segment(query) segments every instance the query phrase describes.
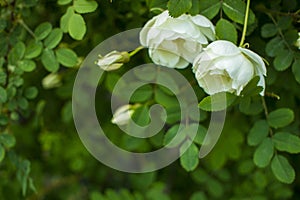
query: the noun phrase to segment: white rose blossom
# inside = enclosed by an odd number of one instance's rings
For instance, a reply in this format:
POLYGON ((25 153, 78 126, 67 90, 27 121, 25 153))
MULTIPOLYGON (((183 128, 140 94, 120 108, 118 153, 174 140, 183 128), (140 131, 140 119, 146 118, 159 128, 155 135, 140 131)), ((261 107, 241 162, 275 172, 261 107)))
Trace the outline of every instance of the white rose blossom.
POLYGON ((234 93, 239 96, 241 92, 250 80, 256 76, 259 76, 260 78, 258 85, 263 87, 263 91, 259 94, 264 95, 265 83, 264 76, 266 76, 266 68, 264 63, 261 57, 255 53, 247 49, 237 46, 231 42, 223 40, 218 40, 208 45, 199 55, 195 60, 193 64, 193 70, 195 74, 197 80, 199 84, 204 90, 204 91, 210 95, 221 92, 227 92, 234 93))
POLYGON ((118 69, 125 63, 129 61, 130 57, 128 52, 123 52, 113 51, 104 56, 99 55, 99 59, 96 62, 97 65, 102 69, 106 71, 110 71, 118 69))
POLYGON ((214 26, 209 19, 201 15, 192 16, 190 15, 184 14, 176 18, 171 17, 167 11, 164 11, 147 22, 140 33, 140 41, 143 46, 148 47, 149 55, 155 64, 156 64, 168 67, 181 69, 187 67, 189 63, 192 63, 195 58, 202 50, 202 46, 207 44, 211 41, 215 40, 215 30, 214 26))
POLYGON ((298 32, 298 38, 295 44, 296 48, 297 46, 300 51, 300 32, 298 32))
POLYGON ((111 121, 113 123, 119 125, 119 126, 128 124, 134 112, 134 108, 133 110, 134 105, 126 104, 116 109, 115 114, 114 112, 113 117, 111 121))

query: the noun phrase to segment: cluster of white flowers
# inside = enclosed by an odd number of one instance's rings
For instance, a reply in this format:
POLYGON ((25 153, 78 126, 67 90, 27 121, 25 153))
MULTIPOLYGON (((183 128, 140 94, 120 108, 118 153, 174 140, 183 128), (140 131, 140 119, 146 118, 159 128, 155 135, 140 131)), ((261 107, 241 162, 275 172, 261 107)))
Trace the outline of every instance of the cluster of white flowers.
MULTIPOLYGON (((200 15, 191 16, 185 13, 177 18, 172 18, 167 10, 147 21, 140 33, 140 42, 143 46, 148 48, 149 55, 154 63, 165 67, 181 69, 188 67, 191 62, 192 68, 199 85, 207 94, 212 95, 221 92, 229 92, 239 96, 244 87, 256 76, 260 78, 258 84, 264 90, 259 94, 264 95, 266 70, 265 64, 260 56, 246 48, 236 46, 234 43, 223 40, 216 40, 215 28, 212 22, 204 16, 200 15)), ((96 64, 102 69, 106 71, 116 70, 121 67, 124 63, 129 61, 131 54, 124 52, 113 51, 104 56, 100 56, 96 64)), ((126 104, 117 109, 112 118, 112 123, 120 125, 127 125, 135 110, 134 105, 126 104)))
MULTIPOLYGON (((238 95, 254 76, 259 76, 260 78, 258 85, 265 88, 264 76, 266 76, 266 68, 262 58, 255 53, 245 48, 238 47, 231 42, 222 40, 215 40, 215 29, 213 24, 205 17, 201 15, 192 16, 184 14, 177 18, 173 18, 169 14, 167 10, 147 22, 140 33, 140 41, 142 45, 148 47, 149 55, 155 64, 173 68, 186 68, 191 62, 193 65, 193 71, 200 87, 202 87, 206 93, 210 95, 221 92, 229 92, 238 95)), ((263 90, 260 95, 265 95, 263 90)))

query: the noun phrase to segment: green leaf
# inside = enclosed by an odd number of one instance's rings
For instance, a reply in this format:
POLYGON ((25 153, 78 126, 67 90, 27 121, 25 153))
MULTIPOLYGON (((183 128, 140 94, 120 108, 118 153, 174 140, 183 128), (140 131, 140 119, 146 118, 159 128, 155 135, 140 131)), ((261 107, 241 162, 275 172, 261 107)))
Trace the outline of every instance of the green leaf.
POLYGON ((269 138, 265 138, 261 144, 258 147, 255 151, 253 159, 255 165, 261 168, 263 168, 267 166, 270 162, 273 156, 274 152, 273 143, 271 139, 269 138))
POLYGON ((290 29, 288 30, 284 33, 284 38, 287 43, 292 46, 295 45, 295 40, 296 42, 299 37, 298 32, 296 29, 290 29))
POLYGON ((196 124, 198 125, 198 129, 197 134, 195 137, 193 142, 198 143, 196 144, 202 145, 207 132, 207 128, 204 127, 204 126, 196 124))
POLYGON ((16 64, 18 60, 22 59, 25 53, 25 50, 26 48, 24 43, 20 41, 19 43, 18 41, 9 53, 8 57, 9 61, 9 63, 14 65, 16 64))
POLYGON ((244 87, 241 93, 241 95, 242 97, 255 96, 259 94, 263 89, 263 87, 259 86, 258 85, 260 78, 259 76, 255 76, 252 80, 248 82, 246 86, 244 87))
POLYGON ((20 98, 19 98, 17 102, 19 107, 24 110, 26 110, 28 108, 29 104, 27 99, 22 97, 20 98))
POLYGON ((0 164, 2 162, 5 156, 5 151, 4 147, 0 144, 0 164))
POLYGON ((178 17, 188 11, 192 6, 192 0, 169 0, 168 4, 167 5, 169 12, 170 16, 174 17, 178 17))
POLYGON ((203 191, 199 191, 194 193, 193 194, 190 199, 191 200, 207 200, 205 193, 203 191))
POLYGON ((4 30, 7 26, 7 21, 3 19, 0 19, 0 31, 4 30))
POLYGON ((267 38, 275 36, 277 32, 278 31, 276 26, 272 23, 266 23, 268 24, 264 24, 261 29, 261 36, 265 38, 267 38))
POLYGON ((171 75, 166 72, 162 71, 161 70, 158 74, 157 72, 157 76, 156 78, 158 83, 162 84, 159 87, 161 89, 168 94, 171 95, 175 94, 175 95, 179 93, 180 90, 178 85, 175 79, 171 75), (168 88, 161 86, 162 85, 164 85, 168 86, 168 88))
POLYGON ((8 39, 9 40, 6 35, 7 34, 4 34, 0 32, 0 47, 1 45, 0 52, 0 56, 3 57, 7 55, 8 47, 9 47, 9 43, 8 39))
POLYGON ((272 138, 276 149, 280 151, 285 151, 289 153, 300 153, 300 138, 297 136, 287 132, 278 132, 272 138))
POLYGON ((248 115, 256 115, 263 111, 263 107, 261 101, 255 100, 253 99, 255 98, 247 97, 243 97, 245 98, 241 98, 241 100, 239 106, 240 111, 248 115))
POLYGON ((35 58, 41 54, 43 47, 43 46, 42 42, 34 40, 31 40, 27 46, 26 47, 25 54, 25 58, 30 59, 35 58))
POLYGON ((53 50, 45 48, 43 52, 41 58, 42 63, 46 69, 50 72, 56 72, 59 68, 59 63, 58 63, 54 54, 53 50))
POLYGON ((170 124, 174 124, 179 121, 181 120, 181 115, 180 106, 178 105, 179 106, 168 107, 166 108, 167 116, 166 123, 170 124))
POLYGON ((32 99, 36 98, 36 97, 38 94, 38 89, 36 87, 32 86, 33 87, 29 87, 25 89, 25 93, 24 94, 27 99, 32 99))
POLYGON ((57 1, 58 5, 65 5, 71 3, 72 0, 59 0, 57 1))
POLYGON ((191 15, 195 15, 199 14, 200 8, 200 4, 199 0, 192 0, 192 6, 189 11, 189 12, 191 15))
POLYGON ((218 37, 218 39, 227 40, 233 42, 235 44, 237 44, 237 31, 234 25, 227 20, 222 18, 217 22, 216 27, 216 34, 218 37))
POLYGON ((292 183, 295 179, 295 172, 293 168, 285 157, 280 155, 275 155, 275 156, 272 161, 271 166, 272 171, 276 178, 280 181, 284 183, 288 184, 292 183))
POLYGON ((284 50, 285 44, 284 46, 284 41, 278 36, 272 39, 267 43, 265 51, 266 51, 267 55, 271 57, 275 57, 283 48, 284 50))
POLYGON ((153 93, 153 89, 152 89, 151 85, 145 85, 141 87, 136 90, 133 94, 130 99, 130 101, 135 102, 142 102, 146 101, 150 99, 153 93))
POLYGON ((34 70, 36 67, 36 63, 32 60, 25 59, 25 60, 18 61, 18 67, 24 71, 26 72, 30 72, 34 70))
POLYGON ((166 10, 167 8, 167 6, 168 0, 146 0, 147 5, 149 8, 150 12, 153 12, 155 14, 159 14, 163 11, 161 10, 166 10))
MULTIPOLYGON (((112 92, 116 84, 120 79, 121 81, 120 77, 121 76, 115 73, 108 73, 105 80, 105 87, 111 92, 112 92)), ((124 83, 123 83, 124 85, 126 84, 124 83)))
POLYGON ((27 189, 28 182, 28 178, 30 171, 30 162, 27 160, 23 160, 20 164, 18 170, 18 177, 20 184, 21 182, 22 188, 22 195, 25 196, 27 189))
POLYGON ((63 66, 68 67, 72 67, 76 65, 77 63, 77 58, 78 60, 76 53, 72 50, 68 48, 61 48, 57 49, 55 53, 56 53, 57 61, 63 65, 63 66))
MULTIPOLYGON (((229 18, 235 22, 242 24, 244 24, 245 13, 246 9, 246 3, 241 0, 224 0, 222 6, 222 8, 224 12, 229 18)), ((254 23, 255 21, 255 16, 251 9, 249 12, 248 25, 250 25, 254 23)))
POLYGON ((74 0, 74 1, 73 5, 76 12, 81 13, 88 13, 93 12, 97 9, 98 5, 96 1, 92 0, 74 0))
POLYGON ((277 23, 277 25, 281 30, 285 30, 289 28, 291 25, 293 21, 292 17, 290 16, 283 16, 281 17, 280 17, 277 23))
POLYGON ((61 113, 62 118, 63 122, 65 122, 66 123, 71 121, 73 117, 72 112, 72 102, 70 101, 68 102, 64 105, 62 110, 61 113))
POLYGON ((5 89, 4 88, 0 86, 0 103, 5 103, 7 100, 7 93, 5 89))
POLYGON ((148 124, 149 124, 150 120, 149 113, 149 108, 146 106, 142 106, 138 108, 137 108, 133 114, 132 116, 132 120, 136 122, 139 126, 144 126, 148 124))
POLYGON ((186 134, 185 129, 187 128, 183 128, 179 129, 180 126, 177 124, 170 128, 165 135, 163 142, 163 145, 168 147, 169 148, 177 147, 186 137, 186 134))
MULTIPOLYGON (((0 84, 5 84, 7 80, 7 74, 4 72, 0 72, 0 84)), ((2 67, 3 66, 0 67, 1 69, 2 67)))
POLYGON ((37 27, 36 28, 34 31, 34 33, 36 37, 38 40, 42 40, 46 38, 48 36, 52 29, 52 27, 51 23, 47 22, 43 22, 45 23, 42 23, 37 27))
POLYGON ((210 195, 218 199, 222 198, 222 197, 224 193, 224 189, 223 189, 224 187, 222 183, 221 185, 221 182, 216 179, 211 178, 210 180, 209 178, 207 184, 206 182, 208 192, 210 195))
POLYGON ((269 128, 268 124, 266 120, 260 120, 256 122, 255 122, 254 126, 251 129, 248 135, 247 140, 249 146, 255 146, 261 143, 267 136, 269 132, 269 128))
POLYGON ((86 32, 86 25, 84 20, 82 16, 78 14, 73 14, 72 16, 71 14, 68 25, 68 30, 71 37, 76 40, 82 40, 86 32))
POLYGON ((13 135, 9 134, 1 134, 0 137, 0 143, 4 145, 4 147, 9 148, 13 148, 11 147, 15 146, 16 142, 15 137, 13 135))
POLYGON ((295 61, 292 66, 292 71, 297 82, 300 84, 300 59, 299 59, 295 60, 295 61))
POLYGON ((275 58, 273 62, 274 66, 277 71, 281 71, 285 70, 289 67, 290 67, 293 61, 293 52, 285 49, 282 49, 275 58))
POLYGON ((274 128, 279 128, 284 127, 290 124, 294 119, 294 114, 292 110, 287 108, 280 108, 270 113, 269 114, 267 118, 269 125, 274 128))
POLYGON ((198 156, 199 152, 198 148, 194 143, 190 143, 192 144, 186 149, 186 145, 188 145, 189 142, 192 142, 190 141, 185 143, 180 147, 180 153, 182 156, 180 157, 180 161, 181 165, 185 170, 189 172, 189 171, 193 171, 197 166, 199 164, 199 160, 198 156), (185 149, 187 150, 185 151, 184 151, 185 149))
POLYGON ((61 29, 59 28, 55 28, 55 30, 54 28, 45 40, 44 39, 44 44, 48 49, 52 49, 56 47, 58 45, 62 38, 63 37, 63 33, 61 29))
POLYGON ((23 0, 22 3, 24 7, 25 8, 32 7, 37 5, 38 0, 23 0))
MULTIPOLYGON (((157 182, 158 183, 154 183, 150 188, 146 190, 146 194, 144 194, 144 199, 151 200, 171 200, 171 198, 165 193, 166 189, 166 187, 163 183, 157 182)), ((141 200, 140 198, 139 200, 141 200)))
POLYGON ((3 114, 0 114, 0 125, 2 125, 3 126, 8 124, 8 119, 9 121, 8 117, 3 114))
POLYGON ((234 102, 237 97, 233 94, 229 93, 225 93, 221 92, 222 93, 217 93, 213 95, 205 97, 199 104, 199 106, 202 110, 209 111, 220 111, 225 109, 230 106, 234 102))
POLYGON ((156 89, 155 91, 155 95, 154 97, 156 102, 167 108, 169 107, 173 107, 178 105, 177 97, 176 99, 175 96, 171 96, 167 94, 160 89, 156 89))
POLYGON ((221 4, 219 0, 209 0, 211 1, 204 0, 200 0, 199 3, 200 14, 204 15, 205 16, 210 19, 214 18, 219 12, 220 8, 221 8, 221 4))
POLYGON ((65 33, 69 31, 69 22, 72 15, 74 15, 74 11, 73 7, 68 7, 67 11, 66 12, 60 19, 60 27, 63 31, 65 33))

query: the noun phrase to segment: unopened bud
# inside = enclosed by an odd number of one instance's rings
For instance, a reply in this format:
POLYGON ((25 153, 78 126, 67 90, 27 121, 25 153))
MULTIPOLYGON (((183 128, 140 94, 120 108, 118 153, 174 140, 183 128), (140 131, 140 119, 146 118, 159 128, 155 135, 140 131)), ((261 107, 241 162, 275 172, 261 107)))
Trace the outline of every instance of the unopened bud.
POLYGON ((55 73, 52 73, 43 78, 42 83, 43 88, 45 89, 49 89, 58 87, 62 85, 61 80, 61 76, 59 74, 55 73))
POLYGON ((121 52, 115 51, 113 51, 104 56, 99 55, 99 58, 96 63, 100 68, 106 71, 110 71, 115 70, 120 68, 124 63, 129 62, 130 58, 129 53, 125 51, 121 52))

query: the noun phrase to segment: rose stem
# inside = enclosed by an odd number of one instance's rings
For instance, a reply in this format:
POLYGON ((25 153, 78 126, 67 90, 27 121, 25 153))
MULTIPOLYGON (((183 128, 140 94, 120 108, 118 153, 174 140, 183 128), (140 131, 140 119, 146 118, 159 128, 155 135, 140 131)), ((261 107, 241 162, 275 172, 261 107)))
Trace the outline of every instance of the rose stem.
POLYGON ((249 14, 250 0, 247 0, 246 11, 245 13, 244 24, 242 35, 241 42, 240 40, 240 45, 238 46, 242 47, 244 45, 244 41, 246 36, 247 28, 248 18, 249 14))

